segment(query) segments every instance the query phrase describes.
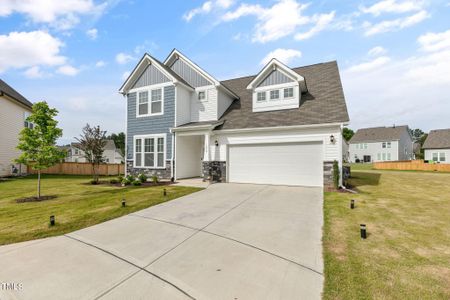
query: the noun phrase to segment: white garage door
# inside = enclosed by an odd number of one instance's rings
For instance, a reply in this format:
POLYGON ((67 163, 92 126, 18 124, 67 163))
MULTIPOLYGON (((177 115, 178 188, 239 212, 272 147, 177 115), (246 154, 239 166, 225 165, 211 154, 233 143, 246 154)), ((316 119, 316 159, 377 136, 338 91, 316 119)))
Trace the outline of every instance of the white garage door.
POLYGON ((323 186, 323 164, 322 143, 293 143, 271 144, 230 145, 229 150, 229 157, 228 170, 229 182, 284 185, 319 186, 323 186))

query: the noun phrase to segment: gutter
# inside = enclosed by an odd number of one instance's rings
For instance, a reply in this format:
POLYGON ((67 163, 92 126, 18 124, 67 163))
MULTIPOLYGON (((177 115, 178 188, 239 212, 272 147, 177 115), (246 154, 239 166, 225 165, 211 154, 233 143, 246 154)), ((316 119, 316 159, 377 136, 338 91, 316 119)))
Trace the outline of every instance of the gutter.
POLYGON ((220 121, 215 123, 202 125, 197 125, 182 127, 178 127, 170 128, 170 132, 172 133, 177 132, 191 131, 202 130, 212 130, 216 127, 221 125, 225 122, 224 121, 220 121))
POLYGON ((325 123, 323 124, 319 124, 299 125, 289 126, 267 127, 251 128, 229 129, 223 129, 215 131, 216 134, 227 133, 253 132, 266 131, 288 130, 302 129, 317 128, 321 128, 339 126, 344 126, 348 124, 346 123, 325 123))

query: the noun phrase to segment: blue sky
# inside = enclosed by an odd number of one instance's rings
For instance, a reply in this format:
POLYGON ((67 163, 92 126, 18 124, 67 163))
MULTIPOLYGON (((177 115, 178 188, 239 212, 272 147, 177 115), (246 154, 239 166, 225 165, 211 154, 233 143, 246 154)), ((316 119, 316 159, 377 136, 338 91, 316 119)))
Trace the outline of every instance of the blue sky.
POLYGON ((62 142, 68 142, 78 135, 85 123, 100 125, 109 132, 123 131, 125 127, 125 101, 117 92, 127 74, 146 51, 163 61, 173 48, 178 49, 219 80, 257 73, 268 58, 276 57, 293 67, 333 60, 338 60, 351 119, 350 128, 406 124, 426 130, 449 127, 450 93, 450 0, 436 1, 389 0, 373 1, 302 1, 290 0, 266 1, 212 0, 208 1, 32 0, 1 0, 0 5, 0 77, 32 101, 46 100, 60 111, 58 119, 64 131, 62 142))

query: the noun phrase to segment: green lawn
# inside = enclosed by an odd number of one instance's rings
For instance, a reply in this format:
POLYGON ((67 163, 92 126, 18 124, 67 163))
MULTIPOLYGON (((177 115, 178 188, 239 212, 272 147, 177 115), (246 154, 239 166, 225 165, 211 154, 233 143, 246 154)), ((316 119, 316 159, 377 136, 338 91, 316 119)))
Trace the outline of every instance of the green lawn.
POLYGON ((15 198, 34 196, 36 192, 36 177, 32 176, 24 178, 0 181, 0 245, 58 235, 73 231, 111 219, 200 190, 199 188, 173 186, 147 187, 116 187, 104 185, 93 185, 87 184, 91 178, 82 176, 65 176, 43 175, 42 186, 42 195, 58 195, 56 199, 39 202, 16 203, 15 198), (49 215, 56 215, 56 224, 53 228, 49 226, 49 215), (123 209, 120 204, 123 196, 126 200, 127 206, 123 209), (163 188, 167 188, 167 197, 163 196, 163 188))
POLYGON ((353 167, 351 183, 360 192, 359 194, 325 193, 324 212, 325 217, 324 236, 325 281, 324 299, 450 299, 450 174, 365 170, 357 171, 353 167), (363 241, 359 235, 359 223, 367 224, 369 237, 363 241), (353 211, 349 209, 350 199, 356 199, 356 207, 353 211))
POLYGON ((373 164, 369 163, 347 163, 343 165, 345 165, 350 166, 352 171, 359 170, 372 170, 373 166, 373 164))

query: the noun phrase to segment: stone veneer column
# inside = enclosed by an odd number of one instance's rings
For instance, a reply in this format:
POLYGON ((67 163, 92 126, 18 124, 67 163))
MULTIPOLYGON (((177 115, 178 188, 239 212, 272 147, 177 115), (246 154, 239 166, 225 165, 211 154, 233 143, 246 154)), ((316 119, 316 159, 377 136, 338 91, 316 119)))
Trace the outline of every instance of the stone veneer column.
POLYGON ((323 164, 323 181, 324 187, 325 189, 334 188, 333 183, 333 161, 324 161, 323 164))

